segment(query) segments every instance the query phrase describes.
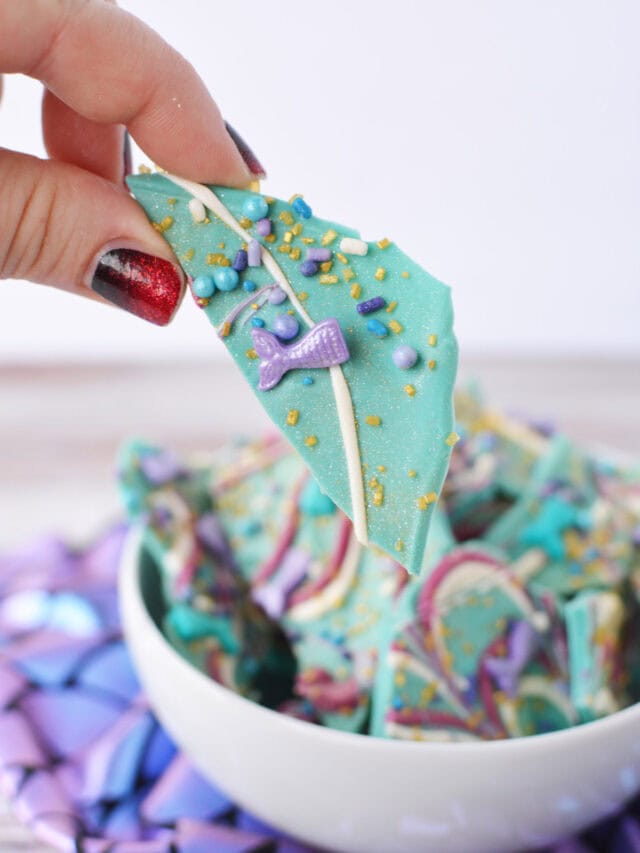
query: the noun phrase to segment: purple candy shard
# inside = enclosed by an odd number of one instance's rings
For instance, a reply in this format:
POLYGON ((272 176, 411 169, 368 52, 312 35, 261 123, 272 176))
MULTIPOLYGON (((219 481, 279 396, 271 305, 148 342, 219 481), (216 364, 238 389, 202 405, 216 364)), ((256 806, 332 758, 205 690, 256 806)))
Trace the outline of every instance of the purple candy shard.
POLYGON ((10 703, 14 702, 19 695, 24 692, 28 685, 26 678, 13 667, 5 663, 0 664, 0 710, 5 709, 10 703))
POLYGON ((83 853, 112 853, 113 847, 113 842, 106 839, 87 837, 83 837, 82 842, 82 849, 83 853))
POLYGON ((56 757, 68 757, 85 748, 118 720, 122 713, 123 704, 92 693, 81 688, 68 688, 34 692, 20 700, 20 707, 34 726, 39 737, 56 757))
POLYGON ((86 687, 91 687, 111 693, 124 700, 131 701, 140 693, 140 685, 128 652, 123 642, 119 640, 115 642, 106 644, 92 655, 79 673, 78 682, 86 687))
POLYGON ((114 800, 127 797, 133 792, 146 745, 155 725, 153 718, 147 710, 133 705, 95 742, 85 756, 84 765, 84 781, 80 795, 82 801, 91 803, 100 800, 114 800))
POLYGON ((194 769, 185 756, 179 754, 173 761, 146 797, 141 807, 141 815, 149 822, 165 824, 185 817, 199 819, 216 819, 231 809, 233 804, 224 794, 208 782, 194 769))
POLYGON ((73 576, 77 565, 77 557, 62 540, 55 536, 45 535, 0 558, 0 591, 4 594, 22 589, 47 589, 53 579, 68 579, 73 576))
MULTIPOLYGON (((106 836, 118 841, 136 842, 144 840, 145 830, 140 819, 140 804, 142 793, 131 795, 117 804, 115 808, 109 811, 103 823, 103 830, 106 836)), ((123 852, 128 848, 122 847, 123 852)))
POLYGON ((275 335, 263 329, 255 328, 251 332, 256 353, 260 356, 259 374, 260 378, 258 388, 263 391, 269 390, 277 385, 284 374, 292 369, 325 368, 340 364, 349 359, 349 352, 338 322, 335 318, 329 318, 314 326, 295 343, 287 346, 282 344, 275 335))
POLYGON ((627 816, 622 820, 614 837, 611 853, 640 853, 640 824, 637 819, 631 816, 627 816))
POLYGON ((268 836, 277 840, 277 849, 278 853, 315 853, 315 849, 307 845, 286 836, 248 812, 240 811, 237 816, 236 821, 236 827, 248 831, 259 834, 268 836))
MULTIPOLYGON (((152 840, 148 839, 140 841, 129 841, 117 843, 109 848, 108 853, 177 853, 177 849, 173 842, 173 838, 152 840)), ((85 850, 83 845, 83 851, 85 850)))
POLYGON ((21 786, 28 772, 23 767, 15 766, 10 767, 2 767, 0 774, 0 795, 9 800, 13 800, 21 786))
POLYGON ((17 795, 15 803, 16 813, 20 819, 27 823, 31 823, 37 818, 43 815, 56 813, 60 814, 73 815, 73 807, 71 802, 53 774, 46 770, 38 770, 26 779, 17 795))
POLYGON ((99 641, 98 637, 86 638, 70 637, 60 633, 44 631, 28 635, 14 643, 6 653, 19 670, 31 681, 42 686, 55 686, 64 683, 77 668, 81 660, 89 651, 97 646, 99 641))
POLYGON ((53 846, 59 851, 66 853, 76 853, 78 849, 76 839, 81 832, 81 826, 77 817, 71 814, 49 813, 37 818, 31 827, 36 836, 44 842, 53 846))
POLYGON ((140 770, 141 774, 145 780, 154 781, 165 771, 170 763, 175 757, 177 750, 176 746, 165 731, 159 725, 155 730, 149 741, 140 770))
POLYGON ((268 582, 254 590, 252 594, 253 600, 260 605, 271 618, 277 619, 285 612, 287 596, 305 579, 310 563, 310 555, 305 551, 299 548, 289 548, 285 553, 277 572, 270 578, 268 582))
POLYGON ((121 522, 110 527, 85 550, 80 558, 82 572, 81 576, 86 581, 96 581, 102 578, 109 583, 108 593, 113 593, 113 587, 119 564, 120 558, 129 529, 127 524, 121 522))
POLYGON ((46 764, 47 759, 45 754, 35 737, 33 732, 24 716, 17 710, 5 711, 0 716, 0 767, 19 765, 26 768, 41 767, 46 764))
POLYGON ((186 470, 183 465, 176 455, 172 452, 167 450, 159 450, 141 455, 139 462, 142 472, 148 482, 155 486, 159 486, 164 485, 184 475, 186 470))
POLYGON ((577 839, 569 839, 553 847, 550 853, 593 853, 592 848, 587 846, 577 839))
POLYGON ((186 819, 178 820, 176 827, 176 844, 180 853, 233 853, 273 853, 273 840, 258 834, 234 828, 223 824, 214 825, 186 819))

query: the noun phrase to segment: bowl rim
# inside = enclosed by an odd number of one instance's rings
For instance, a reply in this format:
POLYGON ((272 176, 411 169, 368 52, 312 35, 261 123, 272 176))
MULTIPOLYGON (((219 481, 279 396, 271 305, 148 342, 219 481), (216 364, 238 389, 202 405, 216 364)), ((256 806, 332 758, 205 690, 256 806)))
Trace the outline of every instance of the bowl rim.
MULTIPOLYGON (((127 534, 120 560, 118 590, 121 611, 124 612, 123 599, 134 606, 133 619, 141 625, 133 630, 145 630, 151 633, 154 640, 184 673, 188 677, 200 682, 204 688, 221 695, 227 701, 251 708, 265 720, 295 730, 313 732, 315 736, 328 743, 349 745, 353 748, 375 750, 390 754, 396 751, 419 748, 434 753, 446 753, 454 749, 460 754, 513 749, 531 750, 542 740, 549 745, 559 740, 566 746, 589 740, 591 736, 605 736, 633 722, 640 726, 640 701, 607 716, 556 731, 512 738, 445 743, 381 738, 367 734, 347 732, 308 722, 266 707, 243 696, 209 678, 184 658, 168 641, 151 617, 143 597, 139 581, 138 561, 143 539, 143 527, 139 524, 133 524, 127 534)), ((131 645, 128 626, 123 618, 123 632, 127 646, 131 645)))

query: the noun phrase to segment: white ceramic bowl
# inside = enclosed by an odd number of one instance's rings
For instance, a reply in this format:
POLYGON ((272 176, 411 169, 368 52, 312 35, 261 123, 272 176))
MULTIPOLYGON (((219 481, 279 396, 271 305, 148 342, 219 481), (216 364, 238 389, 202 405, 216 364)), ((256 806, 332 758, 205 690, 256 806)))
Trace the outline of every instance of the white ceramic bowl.
POLYGON ((640 704, 593 723, 550 734, 497 742, 438 744, 391 741, 343 733, 296 720, 256 705, 211 681, 181 658, 166 641, 152 618, 158 593, 148 561, 141 557, 140 533, 132 532, 124 555, 120 575, 120 601, 125 634, 142 682, 159 719, 198 768, 243 807, 282 830, 309 843, 334 850, 391 853, 395 851, 494 853, 540 847, 577 831, 613 811, 640 789, 640 704))

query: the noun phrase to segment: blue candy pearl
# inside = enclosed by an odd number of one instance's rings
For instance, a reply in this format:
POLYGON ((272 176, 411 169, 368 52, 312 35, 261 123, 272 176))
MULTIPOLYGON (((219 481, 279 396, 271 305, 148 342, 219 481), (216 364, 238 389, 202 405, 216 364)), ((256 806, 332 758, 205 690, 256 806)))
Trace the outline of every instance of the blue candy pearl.
POLYGON ((257 328, 261 328, 265 326, 265 323, 263 319, 259 317, 253 317, 251 320, 251 324, 252 326, 257 328))
POLYGON ((242 286, 244 291, 250 293, 255 291, 256 289, 256 285, 253 281, 249 280, 245 280, 242 286))
POLYGON ((242 210, 244 215, 253 222, 255 222, 266 217, 268 213, 268 205, 262 196, 256 195, 252 195, 243 202, 242 210))
POLYGON ((396 348, 392 354, 393 363, 399 368, 404 369, 409 369, 415 365, 418 357, 416 350, 407 345, 401 345, 396 348))
POLYGON ((192 288, 193 292, 197 297, 204 298, 210 298, 213 294, 215 290, 215 286, 214 279, 209 276, 202 275, 195 278, 192 283, 192 288))
POLYGON ((299 322, 294 316, 287 314, 281 314, 276 316, 275 320, 273 322, 273 332, 280 338, 284 340, 289 340, 293 338, 298 334, 299 328, 299 322))
POLYGON ((214 271, 213 275, 215 284, 220 291, 231 291, 235 289, 239 282, 239 277, 238 272, 231 267, 220 267, 214 271))
POLYGON ((302 380, 302 384, 305 386, 311 386, 314 382, 313 378, 309 376, 305 376, 302 380))

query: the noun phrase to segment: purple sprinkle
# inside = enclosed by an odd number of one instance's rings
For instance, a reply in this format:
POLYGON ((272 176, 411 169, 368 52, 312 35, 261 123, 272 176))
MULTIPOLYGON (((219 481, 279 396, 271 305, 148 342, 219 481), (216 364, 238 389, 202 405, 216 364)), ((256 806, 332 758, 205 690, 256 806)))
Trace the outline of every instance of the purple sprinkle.
POLYGON ((261 265, 262 261, 262 252, 261 247, 258 241, 253 239, 249 242, 248 249, 248 266, 253 267, 257 267, 261 265))
POLYGON ((184 475, 185 471, 184 467, 175 455, 169 451, 161 450, 163 451, 147 453, 141 456, 139 462, 141 470, 145 478, 151 485, 160 486, 165 484, 179 477, 184 475))
POLYGON ((264 218, 257 221, 255 225, 256 231, 260 236, 266 237, 271 233, 272 227, 271 221, 267 218, 264 218))
POLYGON ((275 619, 281 616, 285 610, 287 597, 304 579, 307 573, 310 562, 310 557, 308 553, 298 548, 289 548, 284 555, 280 567, 277 572, 268 583, 258 588, 253 594, 253 600, 260 604, 268 615, 275 619))
POLYGON ((237 251, 232 267, 236 272, 241 272, 245 270, 247 266, 248 257, 246 251, 242 249, 237 251))
POLYGON ((316 274, 319 268, 317 263, 312 260, 306 260, 300 264, 300 273, 306 277, 310 277, 316 274))
POLYGON ((326 248, 308 248, 306 254, 306 260, 309 260, 319 262, 325 262, 331 259, 332 253, 330 249, 326 248))
POLYGON ((276 285, 269 293, 267 298, 269 303, 275 305, 279 305, 283 303, 288 298, 286 292, 280 287, 276 285))
POLYGON ((386 301, 383 296, 378 296, 357 304, 356 308, 359 314, 364 315, 374 312, 386 306, 386 301))

